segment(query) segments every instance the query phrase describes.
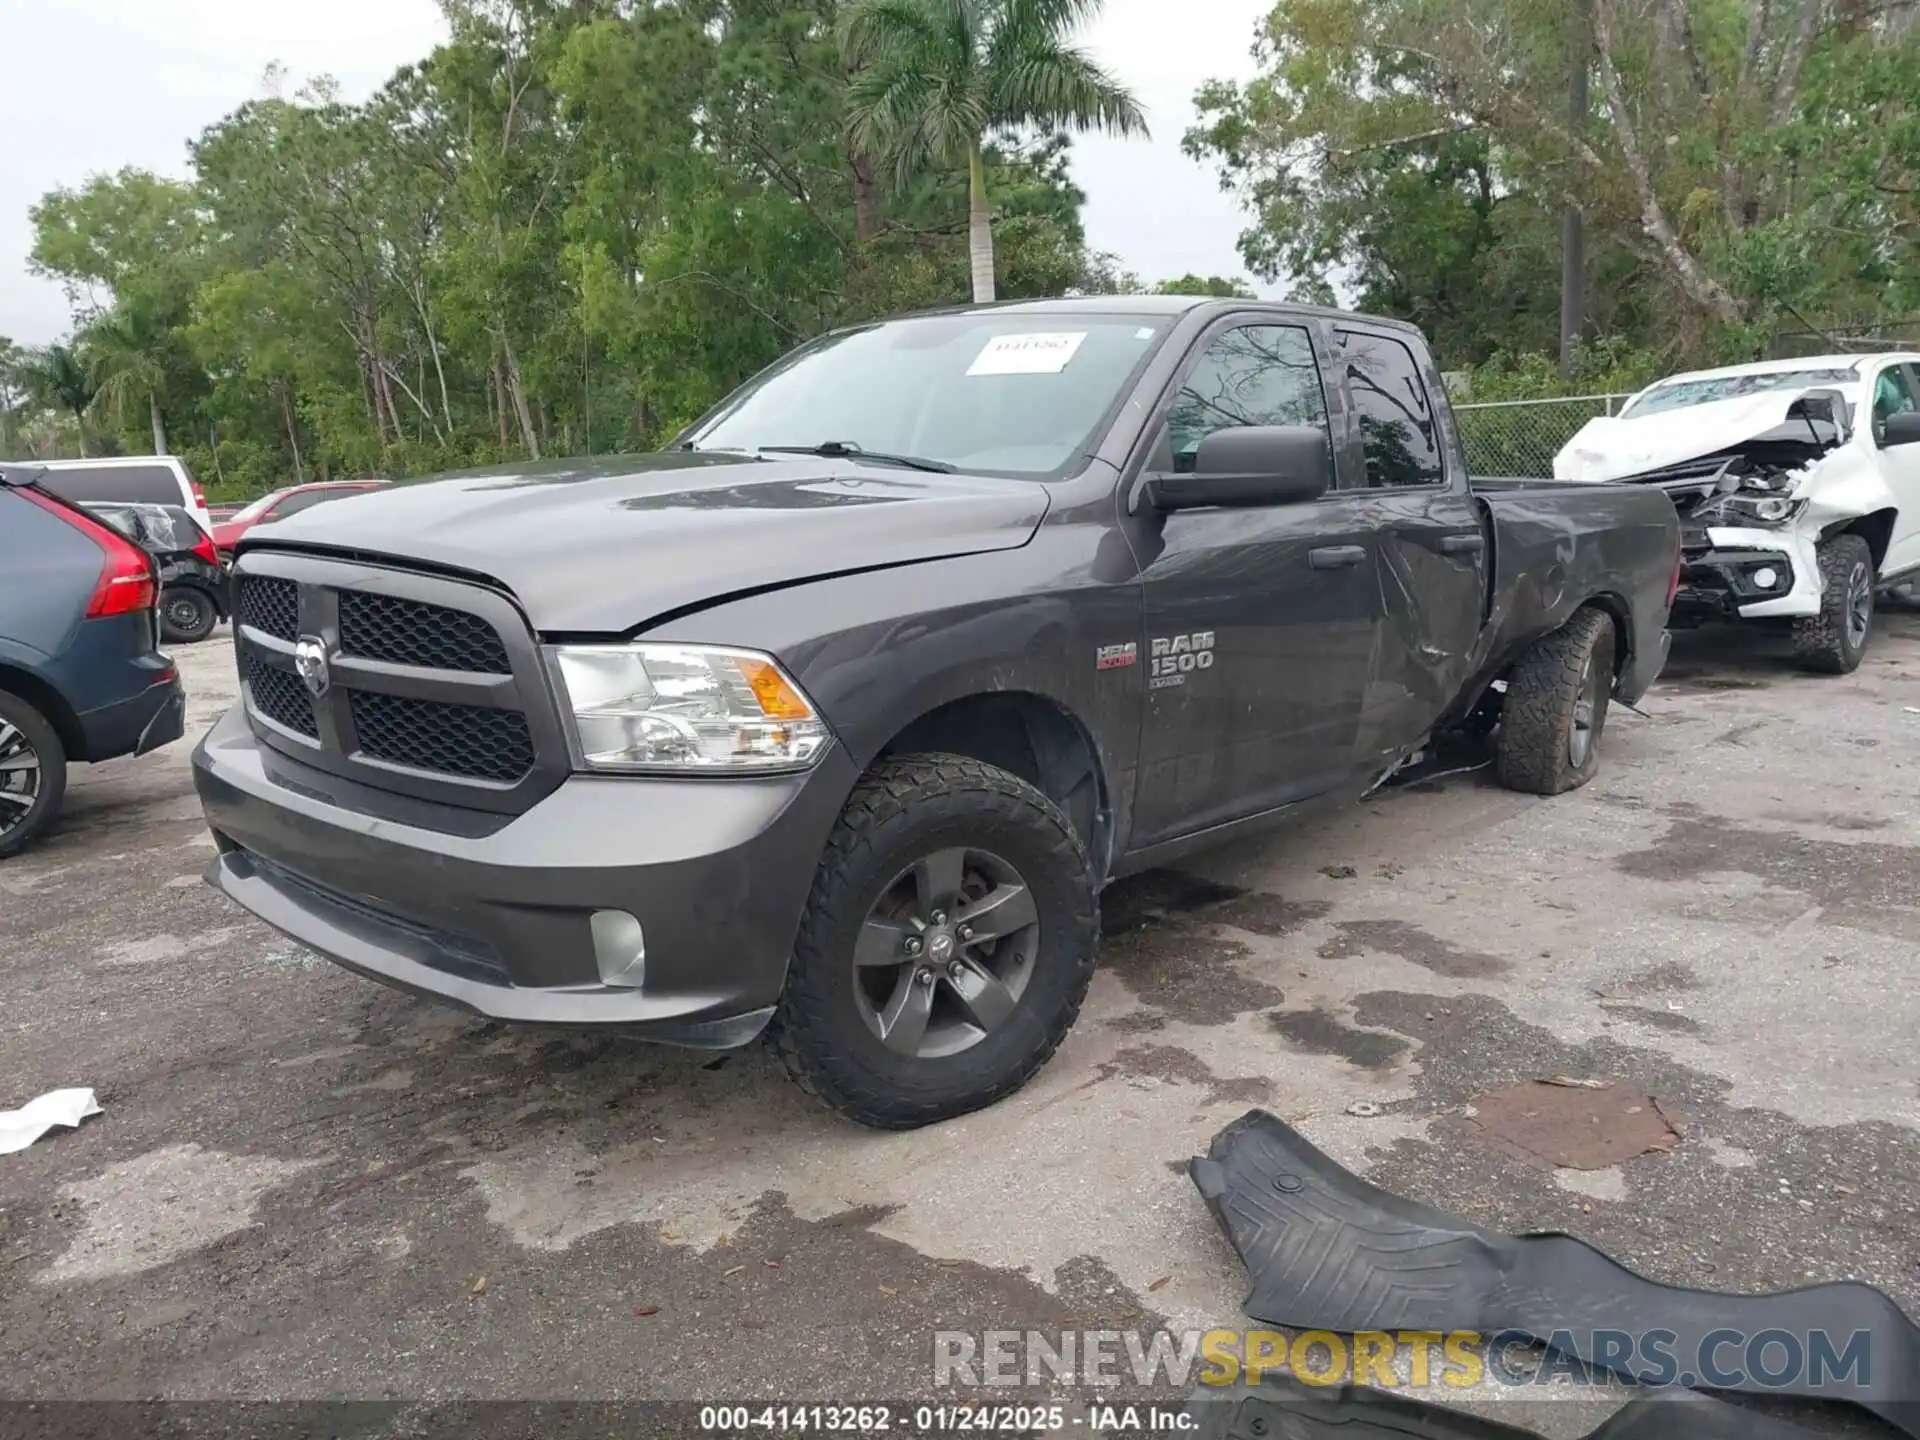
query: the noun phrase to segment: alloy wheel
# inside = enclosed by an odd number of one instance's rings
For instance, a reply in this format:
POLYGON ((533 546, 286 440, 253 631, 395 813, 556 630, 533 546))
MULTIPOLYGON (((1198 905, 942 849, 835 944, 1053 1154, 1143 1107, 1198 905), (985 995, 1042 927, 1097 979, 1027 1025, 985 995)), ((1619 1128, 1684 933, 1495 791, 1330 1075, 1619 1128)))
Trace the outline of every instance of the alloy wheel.
POLYGON ((1856 650, 1865 643, 1870 626, 1873 600, 1873 589, 1868 567, 1857 563, 1849 575, 1845 619, 1847 639, 1850 647, 1856 650))
POLYGON ((1568 740, 1568 761, 1577 770, 1585 766, 1593 750, 1595 724, 1605 697, 1605 689, 1610 677, 1609 670, 1595 664, 1595 655, 1589 654, 1583 667, 1568 740))
POLYGON ((0 838, 22 825, 41 795, 43 779, 40 757, 23 730, 0 718, 0 838))
POLYGON ((1012 1015, 1032 976, 1040 938, 1039 916, 1030 888, 1013 865, 993 853, 970 847, 951 847, 931 853, 900 872, 871 907, 855 942, 853 960, 856 1003, 867 1028, 891 1050, 912 1058, 937 1058, 956 1054, 978 1044, 1012 1015))

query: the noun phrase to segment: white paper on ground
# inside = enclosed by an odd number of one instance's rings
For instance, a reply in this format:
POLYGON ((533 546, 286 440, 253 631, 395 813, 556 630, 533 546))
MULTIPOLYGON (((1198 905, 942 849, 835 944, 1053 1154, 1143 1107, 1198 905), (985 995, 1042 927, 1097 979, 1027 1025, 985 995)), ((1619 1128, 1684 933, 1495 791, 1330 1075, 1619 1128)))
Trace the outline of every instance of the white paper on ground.
POLYGON ((968 376, 990 375, 1059 373, 1065 369, 1086 337, 1086 332, 1036 332, 997 336, 988 341, 967 371, 968 376))
POLYGON ((102 1112, 92 1088, 70 1088, 50 1092, 38 1097, 19 1109, 0 1112, 0 1156, 25 1149, 55 1125, 77 1127, 85 1118, 102 1112))

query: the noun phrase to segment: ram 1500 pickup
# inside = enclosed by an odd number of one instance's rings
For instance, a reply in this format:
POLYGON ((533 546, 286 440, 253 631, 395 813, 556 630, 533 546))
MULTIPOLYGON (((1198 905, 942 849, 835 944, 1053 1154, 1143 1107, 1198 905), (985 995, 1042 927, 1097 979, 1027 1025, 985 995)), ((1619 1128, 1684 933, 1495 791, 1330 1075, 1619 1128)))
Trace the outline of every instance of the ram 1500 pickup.
POLYGON ((255 915, 356 972, 502 1020, 613 1027, 688 1046, 738 1047, 766 1031, 801 1084, 858 1122, 904 1128, 979 1108, 1018 1087, 1044 1063, 1075 1018, 1090 982, 1103 884, 1323 800, 1366 793, 1450 727, 1489 730, 1503 781, 1541 795, 1568 790, 1592 775, 1610 699, 1637 700, 1662 666, 1681 546, 1673 505, 1659 489, 1510 481, 1471 486, 1437 372, 1418 332, 1397 322, 1256 302, 1123 297, 972 308, 858 326, 811 342, 727 398, 664 453, 530 464, 391 487, 315 509, 241 541, 235 565, 242 701, 199 744, 194 775, 219 850, 209 880, 255 915))

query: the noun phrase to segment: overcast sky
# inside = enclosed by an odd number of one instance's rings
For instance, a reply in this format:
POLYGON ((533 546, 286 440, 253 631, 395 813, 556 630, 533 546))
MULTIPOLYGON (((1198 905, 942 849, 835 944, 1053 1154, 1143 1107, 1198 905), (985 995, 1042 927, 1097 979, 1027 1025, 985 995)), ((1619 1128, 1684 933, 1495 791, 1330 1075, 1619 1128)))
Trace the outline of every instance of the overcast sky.
MULTIPOLYGON (((28 208, 50 189, 131 165, 178 177, 186 171, 186 142, 238 104, 259 94, 269 65, 286 66, 289 91, 313 74, 333 75, 352 99, 366 95, 399 64, 423 56, 443 34, 437 0, 0 0, 5 75, 0 84, 0 334, 22 343, 43 344, 71 328, 67 305, 58 287, 27 273, 28 208)), ((1150 281, 1188 272, 1242 274, 1235 241, 1244 221, 1233 198, 1220 192, 1213 174, 1180 154, 1180 138, 1192 120, 1191 94, 1208 77, 1248 74, 1254 25, 1271 0, 1108 0, 1105 16, 1086 38, 1107 65, 1136 90, 1149 111, 1151 142, 1088 138, 1079 143, 1074 174, 1086 193, 1089 241, 1150 281)))

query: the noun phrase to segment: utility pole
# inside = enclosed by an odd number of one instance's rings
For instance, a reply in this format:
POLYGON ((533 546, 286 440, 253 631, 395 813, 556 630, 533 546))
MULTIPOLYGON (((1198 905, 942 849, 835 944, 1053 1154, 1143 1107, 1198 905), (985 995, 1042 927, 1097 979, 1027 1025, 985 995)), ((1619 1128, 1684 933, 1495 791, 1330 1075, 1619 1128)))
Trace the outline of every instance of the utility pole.
MULTIPOLYGON (((1569 201, 1564 211, 1562 225, 1562 267, 1560 321, 1560 369, 1563 377, 1571 378, 1584 328, 1585 309, 1584 304, 1585 269, 1583 216, 1579 208, 1569 201)), ((1574 34, 1572 38, 1569 95, 1569 134, 1577 141, 1585 135, 1589 113, 1588 84, 1591 44, 1584 6, 1572 7, 1574 34)), ((1570 173, 1580 173, 1570 166, 1570 173)))

